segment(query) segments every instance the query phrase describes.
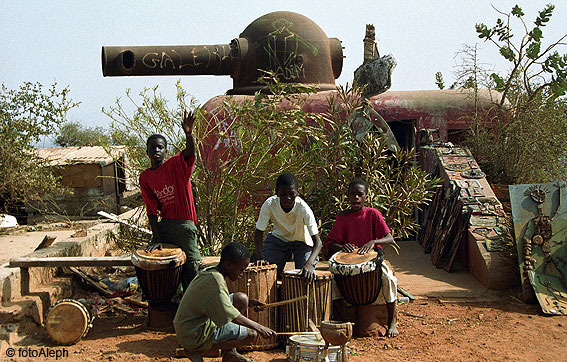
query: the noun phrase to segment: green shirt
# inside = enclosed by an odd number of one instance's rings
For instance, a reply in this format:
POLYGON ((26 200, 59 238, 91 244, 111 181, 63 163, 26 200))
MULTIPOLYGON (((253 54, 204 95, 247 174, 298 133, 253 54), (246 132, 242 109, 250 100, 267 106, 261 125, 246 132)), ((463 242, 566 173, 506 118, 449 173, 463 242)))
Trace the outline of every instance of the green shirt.
POLYGON ((199 350, 203 351, 211 349, 212 344, 212 338, 215 328, 219 327, 231 321, 241 313, 232 304, 230 300, 228 288, 225 280, 222 274, 214 267, 199 272, 198 276, 191 282, 187 290, 182 298, 173 322, 179 343, 186 349, 192 351, 199 350))

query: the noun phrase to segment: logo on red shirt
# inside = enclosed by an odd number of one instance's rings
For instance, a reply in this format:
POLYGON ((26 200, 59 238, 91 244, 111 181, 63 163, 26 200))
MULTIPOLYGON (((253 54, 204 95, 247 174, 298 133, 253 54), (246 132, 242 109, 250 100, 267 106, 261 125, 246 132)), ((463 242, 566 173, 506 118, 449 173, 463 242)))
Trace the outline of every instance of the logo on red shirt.
POLYGON ((154 191, 158 199, 163 203, 172 200, 174 197, 174 192, 175 190, 174 185, 165 185, 163 189, 161 191, 155 190, 154 191))

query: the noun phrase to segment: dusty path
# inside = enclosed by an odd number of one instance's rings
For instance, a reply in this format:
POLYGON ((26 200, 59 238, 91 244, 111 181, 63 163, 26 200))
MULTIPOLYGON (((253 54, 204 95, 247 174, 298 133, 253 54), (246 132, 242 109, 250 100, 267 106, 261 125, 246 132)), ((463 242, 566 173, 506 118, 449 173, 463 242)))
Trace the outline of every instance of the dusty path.
MULTIPOLYGON (((400 336, 390 339, 382 337, 354 339, 351 344, 352 352, 350 362, 388 361, 567 361, 567 318, 542 316, 537 306, 525 305, 505 296, 500 301, 477 303, 441 302, 437 299, 422 299, 399 307, 399 322, 400 336)), ((174 334, 147 331, 143 327, 145 316, 120 315, 114 317, 97 319, 86 337, 76 345, 65 348, 67 356, 58 360, 91 362, 106 361, 182 361, 174 357, 177 342, 174 334)), ((269 351, 248 352, 247 356, 258 362, 285 361, 285 352, 282 348, 269 351)), ((28 344, 27 348, 38 350, 42 346, 58 350, 63 348, 51 346, 44 331, 40 329, 37 334, 22 342, 28 344)), ((2 356, 6 361, 52 361, 56 358, 8 358, 2 356)), ((206 361, 220 361, 220 358, 206 358, 206 361)))

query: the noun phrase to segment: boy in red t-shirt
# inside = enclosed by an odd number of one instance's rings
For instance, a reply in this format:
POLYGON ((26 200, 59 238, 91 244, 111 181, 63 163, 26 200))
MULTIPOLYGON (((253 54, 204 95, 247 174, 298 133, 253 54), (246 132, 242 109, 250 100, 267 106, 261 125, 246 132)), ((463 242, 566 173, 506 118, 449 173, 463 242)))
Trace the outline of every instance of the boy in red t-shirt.
POLYGON ((182 270, 181 282, 185 291, 192 279, 196 276, 201 258, 197 244, 196 213, 190 179, 196 160, 195 143, 192 133, 195 118, 191 112, 184 112, 182 128, 186 136, 186 147, 182 152, 166 160, 167 141, 162 135, 154 134, 148 138, 146 151, 152 166, 140 173, 139 182, 153 236, 145 250, 149 252, 162 248, 162 242, 173 244, 181 248, 185 253, 187 258, 182 270), (158 211, 161 219, 158 223, 158 211))
MULTIPOLYGON (((368 191, 368 184, 362 180, 353 180, 348 187, 348 196, 351 208, 339 213, 331 230, 327 236, 325 245, 329 256, 340 251, 364 254, 375 248, 395 243, 388 227, 385 222, 381 213, 377 209, 364 207, 368 191)), ((387 305, 388 318, 387 337, 393 337, 398 335, 396 310, 397 294, 397 279, 386 263, 382 263, 382 294, 387 305)), ((340 313, 342 304, 334 303, 340 313)))

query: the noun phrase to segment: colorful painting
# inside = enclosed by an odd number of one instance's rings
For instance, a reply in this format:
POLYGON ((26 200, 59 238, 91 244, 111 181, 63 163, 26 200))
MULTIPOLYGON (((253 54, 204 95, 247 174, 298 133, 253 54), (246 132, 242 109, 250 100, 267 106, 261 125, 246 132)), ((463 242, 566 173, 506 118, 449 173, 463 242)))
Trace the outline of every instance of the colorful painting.
POLYGON ((536 297, 544 313, 555 315, 567 315, 567 182, 561 181, 552 183, 509 186, 514 226, 514 231, 520 266, 524 299, 529 299, 530 294, 536 297))

